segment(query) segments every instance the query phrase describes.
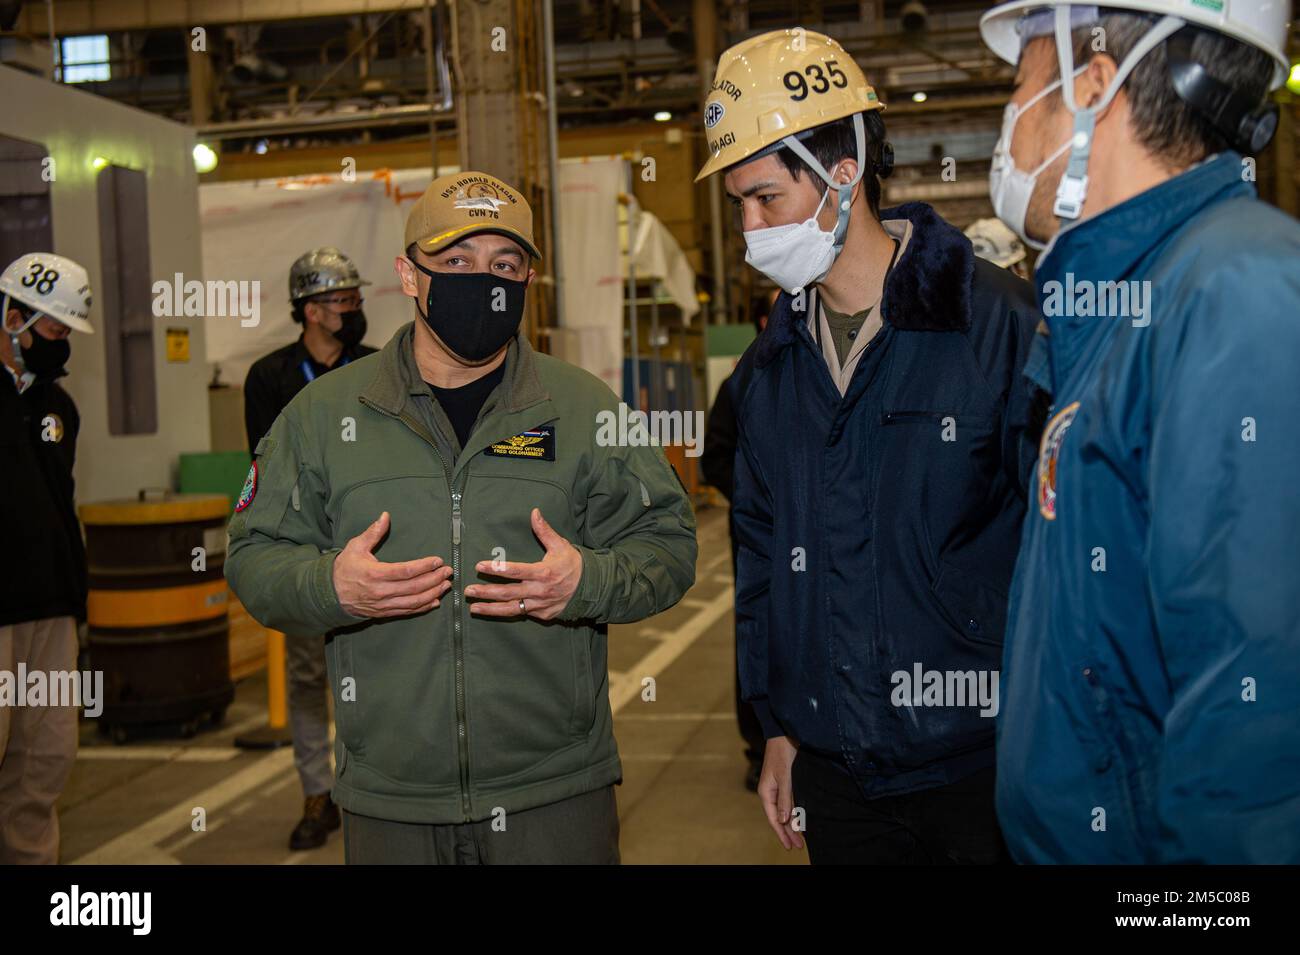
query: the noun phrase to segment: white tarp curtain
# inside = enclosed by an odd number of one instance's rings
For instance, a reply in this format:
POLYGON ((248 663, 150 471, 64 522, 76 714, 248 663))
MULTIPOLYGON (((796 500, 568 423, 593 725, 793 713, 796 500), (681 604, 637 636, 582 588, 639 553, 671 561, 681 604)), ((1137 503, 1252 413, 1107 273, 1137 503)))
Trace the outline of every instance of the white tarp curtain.
MULTIPOLYGON (((345 182, 337 175, 201 185, 199 192, 205 280, 260 281, 260 322, 245 328, 237 316, 205 320, 208 361, 220 365, 222 381, 241 386, 251 364, 261 356, 297 338, 300 330, 290 317, 287 286, 289 266, 303 251, 332 244, 351 257, 371 285, 363 289, 368 326, 366 344, 381 348, 399 327, 414 318, 413 301, 402 294, 392 262, 402 251, 403 225, 413 203, 432 179, 428 168, 358 175, 355 182, 345 182)), ((558 329, 551 345, 559 356, 592 372, 621 394, 625 277, 622 262, 618 197, 628 186, 628 162, 620 157, 563 160, 560 165, 561 224, 565 279, 564 329, 558 329)), ((659 274, 676 300, 695 307, 694 280, 670 235, 643 213, 640 274, 659 274)), ((537 235, 545 254, 546 236, 537 235)))
POLYGON ((201 185, 199 198, 205 280, 260 281, 260 321, 255 327, 244 327, 238 317, 208 317, 205 322, 208 361, 220 365, 222 381, 241 386, 251 364, 259 357, 296 339, 301 329, 292 321, 288 296, 288 271, 295 258, 314 247, 334 245, 355 260, 362 276, 374 284, 363 288, 368 326, 366 344, 381 348, 399 327, 414 318, 412 299, 403 295, 392 263, 401 254, 405 220, 415 200, 432 179, 427 168, 379 173, 357 173, 355 182, 345 182, 337 175, 201 185))
POLYGON ((640 210, 637 217, 633 259, 637 277, 658 279, 664 290, 680 309, 687 324, 700 310, 695 288, 695 274, 676 240, 666 226, 651 213, 640 210))
POLYGON ((629 173, 627 160, 616 157, 584 157, 560 162, 560 237, 563 259, 563 327, 554 338, 556 354, 602 378, 615 392, 621 394, 623 354, 623 306, 625 285, 618 220, 618 195, 626 191, 629 173))

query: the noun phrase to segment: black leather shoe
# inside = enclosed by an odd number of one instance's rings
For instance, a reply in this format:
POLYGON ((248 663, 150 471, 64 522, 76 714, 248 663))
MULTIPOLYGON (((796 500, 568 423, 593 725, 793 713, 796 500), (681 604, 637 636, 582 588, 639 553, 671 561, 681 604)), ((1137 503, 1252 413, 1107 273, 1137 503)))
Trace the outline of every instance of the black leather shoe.
POLYGON ((304 804, 304 815, 292 832, 289 843, 291 850, 298 851, 316 848, 324 845, 330 832, 340 829, 341 823, 339 811, 328 793, 307 797, 304 804))

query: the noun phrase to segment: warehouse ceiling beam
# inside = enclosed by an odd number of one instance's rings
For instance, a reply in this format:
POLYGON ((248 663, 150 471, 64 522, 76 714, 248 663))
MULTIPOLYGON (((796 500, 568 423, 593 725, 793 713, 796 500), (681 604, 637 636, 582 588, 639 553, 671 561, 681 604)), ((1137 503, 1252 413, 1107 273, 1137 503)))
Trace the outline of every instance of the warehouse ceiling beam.
MULTIPOLYGON (((59 0, 55 5, 55 30, 61 36, 214 24, 260 23, 295 19, 345 16, 387 12, 411 6, 411 0, 166 0, 59 0)), ((34 35, 47 33, 45 3, 30 3, 25 6, 16 25, 18 31, 34 35)))
MULTIPOLYGON (((421 103, 370 110, 340 111, 326 111, 319 113, 213 123, 196 126, 196 133, 200 138, 217 140, 258 136, 271 136, 295 133, 375 127, 427 122, 431 111, 428 103, 421 103)), ((452 115, 451 104, 439 105, 438 115, 452 115)))
MULTIPOLYGON (((535 222, 536 232, 548 236, 552 230, 551 207, 550 145, 547 119, 546 66, 542 48, 548 36, 540 5, 552 0, 456 0, 449 5, 451 48, 456 107, 460 168, 489 173, 521 190, 540 222, 535 222)), ((526 314, 530 333, 548 322, 542 312, 551 315, 552 263, 542 262, 551 291, 531 298, 526 314)))
MULTIPOLYGON (((712 319, 713 323, 726 323, 730 317, 728 313, 729 292, 722 226, 723 214, 721 176, 710 176, 706 184, 710 213, 710 229, 709 242, 711 257, 711 270, 713 277, 711 303, 712 319)), ((720 51, 717 9, 712 0, 693 0, 692 14, 698 86, 698 101, 703 102, 710 93, 720 51)), ((701 162, 706 157, 696 156, 701 162)))

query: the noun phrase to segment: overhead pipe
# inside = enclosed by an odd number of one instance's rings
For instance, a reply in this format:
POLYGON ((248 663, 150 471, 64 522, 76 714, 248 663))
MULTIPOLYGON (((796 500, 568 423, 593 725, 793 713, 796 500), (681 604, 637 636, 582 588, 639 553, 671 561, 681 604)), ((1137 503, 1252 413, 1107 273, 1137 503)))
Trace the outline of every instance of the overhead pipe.
POLYGON ((252 120, 239 120, 207 124, 195 127, 197 135, 202 138, 219 140, 252 136, 260 136, 375 126, 397 125, 422 122, 431 113, 441 114, 450 111, 450 106, 444 109, 441 102, 435 110, 425 103, 343 113, 327 112, 312 115, 288 117, 271 117, 252 120))
MULTIPOLYGON (((436 107, 434 101, 434 59, 435 29, 437 33, 437 43, 441 44, 441 25, 435 26, 431 0, 424 0, 423 34, 424 38, 424 52, 426 79, 426 92, 429 108, 428 118, 431 158, 431 178, 436 179, 439 174, 436 117, 436 107)), ((444 93, 449 92, 444 86, 444 93)))
MULTIPOLYGON (((726 323, 729 317, 728 300, 728 277, 724 251, 723 230, 724 216, 720 176, 714 175, 708 178, 707 185, 710 213, 710 241, 713 276, 712 319, 714 323, 726 323)), ((712 82, 717 56, 717 13, 715 4, 709 0, 694 0, 693 15, 695 30, 695 54, 702 101, 707 98, 712 82)))
POLYGON ((550 248, 555 301, 555 324, 559 327, 564 327, 564 277, 562 259, 560 218, 561 210, 558 164, 558 113, 556 99, 555 64, 556 54, 552 1, 542 0, 546 109, 548 148, 550 222, 552 229, 550 248))
POLYGON ((48 33, 51 58, 51 79, 55 82, 62 82, 62 52, 58 41, 55 35, 55 28, 53 0, 46 0, 47 20, 48 33))

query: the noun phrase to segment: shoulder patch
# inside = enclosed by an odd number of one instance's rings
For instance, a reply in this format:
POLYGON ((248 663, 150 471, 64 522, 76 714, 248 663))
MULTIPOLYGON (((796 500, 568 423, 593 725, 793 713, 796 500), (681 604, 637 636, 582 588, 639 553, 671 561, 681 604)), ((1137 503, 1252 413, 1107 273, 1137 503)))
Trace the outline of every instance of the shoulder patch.
POLYGON ((516 458, 526 458, 549 461, 555 461, 555 429, 553 425, 544 425, 510 437, 504 441, 497 442, 484 449, 483 454, 489 456, 500 456, 516 458))
POLYGON ((243 512, 252 502, 256 495, 259 474, 257 460, 251 464, 236 505, 235 512, 243 512))
POLYGON ((1057 478, 1058 460, 1063 439, 1078 411, 1080 403, 1076 401, 1065 407, 1054 416, 1044 429, 1037 466, 1038 486, 1038 503, 1041 515, 1048 520, 1055 520, 1057 511, 1057 478))

